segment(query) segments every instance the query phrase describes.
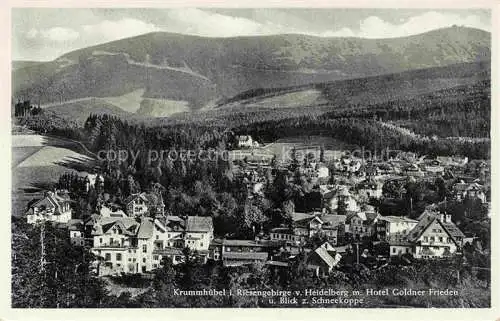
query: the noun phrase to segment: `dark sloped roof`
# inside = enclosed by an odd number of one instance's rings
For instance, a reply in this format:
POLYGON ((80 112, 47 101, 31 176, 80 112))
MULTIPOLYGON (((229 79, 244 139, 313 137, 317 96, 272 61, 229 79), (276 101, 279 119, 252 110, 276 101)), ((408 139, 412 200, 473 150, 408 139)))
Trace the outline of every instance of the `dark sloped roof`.
POLYGON ((223 255, 223 259, 240 260, 265 260, 269 257, 267 252, 224 252, 223 255))
POLYGON ((271 233, 280 233, 293 234, 293 230, 287 227, 278 227, 270 230, 271 233))
POLYGON ((93 227, 92 235, 101 235, 105 233, 115 225, 119 226, 122 230, 124 234, 131 235, 135 235, 139 224, 136 220, 128 217, 98 217, 93 227))
POLYGON ((425 211, 420 217, 419 223, 412 229, 408 235, 408 240, 411 242, 416 241, 429 226, 436 220, 450 236, 455 243, 459 244, 457 238, 464 238, 465 236, 456 225, 452 222, 443 222, 438 218, 439 214, 434 212, 429 211, 425 211))
POLYGON ((325 224, 326 225, 333 227, 337 226, 341 224, 344 224, 346 221, 347 216, 346 215, 342 215, 324 214, 326 215, 322 215, 320 218, 325 224))
POLYGON ((415 242, 424 232, 436 219, 436 217, 431 214, 425 211, 423 216, 422 214, 420 220, 417 224, 409 233, 408 236, 408 241, 413 242, 415 242))
POLYGON ((137 194, 132 194, 125 199, 124 204, 128 204, 127 205, 131 202, 137 198, 141 196, 141 193, 135 193, 137 194))
POLYGON ((91 216, 84 221, 86 222, 84 222, 86 226, 93 225, 94 225, 96 221, 100 218, 102 217, 98 214, 91 214, 91 216))
POLYGON ((139 227, 137 234, 137 237, 143 239, 147 239, 152 237, 153 236, 154 224, 152 220, 150 219, 143 219, 140 224, 139 227))
POLYGON ((322 247, 319 247, 315 250, 314 251, 315 254, 330 267, 332 267, 336 265, 338 263, 335 258, 331 255, 330 254, 326 248, 321 246, 322 247))
POLYGON ((347 213, 346 218, 346 222, 349 223, 351 222, 352 218, 357 216, 357 213, 355 212, 349 212, 351 213, 347 213))
POLYGON ((41 205, 53 205, 49 207, 54 207, 55 209, 55 213, 59 215, 60 211, 61 205, 66 203, 70 201, 69 196, 65 195, 58 195, 52 192, 49 192, 48 195, 32 204, 30 208, 32 208, 37 207, 41 205))
POLYGON ((217 238, 213 238, 215 239, 212 239, 210 244, 213 245, 222 245, 223 243, 223 239, 217 238))
POLYGON ((450 222, 443 222, 442 225, 452 237, 453 238, 455 239, 460 238, 464 238, 465 236, 463 233, 454 223, 450 222))
POLYGON ((379 214, 375 212, 365 212, 366 217, 367 219, 367 223, 370 223, 371 224, 375 219, 379 217, 379 214))
POLYGON ((156 193, 145 193, 144 196, 147 200, 147 204, 151 206, 158 206, 163 205, 163 200, 161 195, 156 193))
POLYGON ((222 239, 222 244, 228 246, 233 246, 252 247, 261 247, 264 245, 252 240, 230 240, 224 239, 223 241, 222 239))
POLYGON ((303 220, 308 219, 310 219, 314 218, 314 214, 307 213, 293 212, 291 215, 292 219, 294 222, 303 220))
POLYGON ((141 198, 145 201, 147 205, 152 206, 158 206, 163 204, 163 200, 161 196, 161 195, 154 193, 149 193, 141 192, 143 193, 139 193, 133 194, 128 197, 127 198, 124 203, 128 204, 137 198, 141 198))
POLYGON ((103 234, 110 230, 117 222, 116 221, 107 223, 101 225, 102 227, 102 232, 103 234))
MULTIPOLYGON (((379 216, 378 220, 393 223, 400 222, 415 223, 419 222, 416 220, 412 219, 402 216, 379 216)), ((419 218, 419 221, 421 220, 420 216, 419 218)))
POLYGON ((66 223, 69 230, 81 230, 83 227, 83 220, 79 219, 71 219, 66 223))

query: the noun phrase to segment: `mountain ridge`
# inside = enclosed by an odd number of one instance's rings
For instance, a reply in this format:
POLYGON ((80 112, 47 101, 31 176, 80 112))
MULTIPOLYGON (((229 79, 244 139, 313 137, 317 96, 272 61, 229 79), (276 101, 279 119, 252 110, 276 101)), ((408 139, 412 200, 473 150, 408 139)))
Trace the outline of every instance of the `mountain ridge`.
POLYGON ((325 38, 296 34, 219 38, 210 38, 160 32, 150 33, 97 45, 69 52, 50 62, 44 62, 13 71, 13 98, 28 97, 37 105, 86 97, 112 97, 125 95, 136 90, 144 89, 144 99, 162 99, 170 101, 188 102, 189 109, 199 109, 214 101, 226 99, 248 90, 259 88, 290 87, 353 78, 360 78, 417 69, 437 67, 490 59, 491 36, 489 32, 466 27, 450 27, 407 37, 382 39, 371 39, 347 37, 325 38))
MULTIPOLYGON (((407 36, 394 37, 388 38, 369 38, 350 36, 338 36, 326 37, 309 34, 295 33, 288 33, 264 35, 257 35, 221 37, 208 37, 190 34, 185 34, 162 31, 154 31, 131 37, 124 38, 103 43, 98 44, 83 48, 72 50, 56 58, 52 61, 56 60, 60 58, 85 49, 96 48, 102 45, 120 42, 126 39, 131 40, 149 36, 160 35, 182 38, 188 37, 202 39, 211 39, 215 40, 222 39, 244 39, 261 38, 288 37, 307 37, 321 39, 357 39, 375 41, 397 39, 402 39, 415 37, 419 37, 425 35, 430 35, 449 30, 455 30, 464 29, 476 32, 485 35, 492 34, 488 31, 477 28, 458 26, 452 26, 432 30, 407 36)), ((50 61, 31 61, 41 63, 50 61)))

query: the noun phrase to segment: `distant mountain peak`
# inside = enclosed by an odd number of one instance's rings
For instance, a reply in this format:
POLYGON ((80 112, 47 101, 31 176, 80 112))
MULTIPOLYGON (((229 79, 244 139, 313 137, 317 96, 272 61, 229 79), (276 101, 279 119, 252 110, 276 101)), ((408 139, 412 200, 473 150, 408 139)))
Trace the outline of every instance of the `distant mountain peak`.
POLYGON ((34 102, 43 104, 68 101, 88 97, 118 97, 142 88, 144 92, 143 99, 166 100, 165 106, 187 106, 192 109, 198 109, 218 101, 252 89, 299 86, 312 83, 321 83, 343 79, 356 78, 464 63, 490 59, 490 32, 466 27, 454 26, 407 37, 383 39, 339 38, 325 38, 295 34, 221 38, 212 38, 163 32, 155 32, 119 40, 73 51, 62 56, 53 61, 28 64, 21 68, 13 68, 13 97, 29 97, 34 102))

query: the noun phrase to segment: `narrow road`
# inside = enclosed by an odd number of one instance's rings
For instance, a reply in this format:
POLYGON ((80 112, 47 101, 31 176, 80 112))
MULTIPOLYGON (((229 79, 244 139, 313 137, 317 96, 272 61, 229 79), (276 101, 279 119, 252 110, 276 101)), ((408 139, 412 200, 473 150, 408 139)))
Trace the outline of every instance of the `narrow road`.
POLYGON ((158 65, 147 62, 139 62, 132 59, 128 53, 120 52, 93 51, 93 56, 104 55, 122 55, 125 57, 128 64, 133 65, 149 68, 157 69, 162 70, 170 70, 185 73, 190 75, 196 77, 203 79, 207 81, 211 81, 208 78, 194 71, 187 65, 185 61, 183 61, 184 67, 174 67, 166 65, 158 65))
POLYGON ((43 104, 40 105, 41 108, 46 108, 58 106, 62 105, 67 104, 82 102, 95 100, 99 100, 102 98, 96 97, 84 97, 80 98, 77 98, 73 99, 65 100, 61 102, 54 102, 43 104))

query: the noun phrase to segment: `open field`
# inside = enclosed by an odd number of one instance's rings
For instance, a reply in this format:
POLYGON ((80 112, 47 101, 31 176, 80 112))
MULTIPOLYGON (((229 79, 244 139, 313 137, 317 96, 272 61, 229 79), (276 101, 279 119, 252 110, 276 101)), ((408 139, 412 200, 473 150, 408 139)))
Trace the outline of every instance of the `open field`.
MULTIPOLYGON (((79 162, 83 163, 91 160, 88 156, 79 155, 81 154, 65 148, 50 146, 46 146, 32 154, 16 166, 17 168, 30 167, 44 167, 56 165, 66 161, 71 162, 79 162)), ((20 148, 23 153, 25 148, 20 148)))
POLYGON ((135 113, 140 107, 143 97, 145 89, 138 89, 126 94, 121 96, 111 97, 107 97, 101 98, 108 103, 118 107, 129 113, 135 113))
POLYGON ((265 108, 294 108, 308 106, 316 106, 324 104, 328 102, 322 94, 320 90, 314 89, 307 89, 295 92, 271 94, 267 96, 266 95, 248 99, 224 106, 226 108, 237 106, 240 108, 260 107, 265 108))
POLYGON ((17 148, 16 147, 16 151, 12 153, 12 168, 13 168, 17 167, 20 163, 27 159, 32 155, 38 152, 41 148, 42 147, 32 146, 25 146, 27 147, 17 148))
POLYGON ((241 149, 233 150, 233 157, 236 159, 242 159, 245 157, 254 158, 269 159, 276 155, 277 160, 287 160, 291 155, 292 150, 295 148, 298 158, 300 159, 305 155, 310 152, 314 154, 316 158, 319 158, 320 150, 323 146, 325 160, 331 160, 335 158, 339 158, 345 150, 353 150, 358 147, 327 136, 311 135, 313 136, 302 136, 282 138, 263 146, 250 149, 241 149))
POLYGON ((75 122, 82 127, 87 118, 92 114, 106 114, 118 117, 129 117, 132 115, 123 109, 112 104, 101 98, 83 98, 56 104, 52 106, 46 107, 45 109, 53 112, 60 117, 66 120, 75 122))
POLYGON ((308 136, 289 137, 278 139, 274 144, 292 145, 298 148, 308 148, 312 146, 323 146, 323 148, 331 150, 340 150, 348 148, 353 146, 337 139, 333 138, 329 136, 313 135, 306 135, 308 136))
POLYGON ((343 151, 346 150, 355 148, 355 147, 339 140, 326 136, 301 136, 297 137, 292 137, 282 138, 273 143, 268 145, 263 148, 266 152, 274 154, 279 158, 283 159, 291 156, 292 149, 296 149, 297 156, 300 160, 305 154, 312 152, 316 158, 319 158, 320 150, 323 146, 325 159, 331 159, 340 157, 343 151))
POLYGON ((136 112, 136 117, 168 117, 176 113, 189 112, 190 110, 188 101, 182 101, 176 100, 148 98, 144 98, 140 103, 140 108, 136 112))
POLYGON ((66 172, 77 171, 85 169, 93 165, 93 159, 86 154, 81 145, 71 141, 33 134, 20 134, 12 136, 12 215, 18 216, 24 213, 26 205, 33 199, 41 196, 44 189, 57 182, 60 175, 66 172))

